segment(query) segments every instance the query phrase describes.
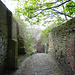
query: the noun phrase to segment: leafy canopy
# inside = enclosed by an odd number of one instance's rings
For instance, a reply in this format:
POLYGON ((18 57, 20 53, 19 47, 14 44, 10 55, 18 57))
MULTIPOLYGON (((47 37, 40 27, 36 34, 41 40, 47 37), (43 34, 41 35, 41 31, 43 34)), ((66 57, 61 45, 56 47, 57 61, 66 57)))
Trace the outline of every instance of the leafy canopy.
MULTIPOLYGON (((17 15, 20 19, 22 15, 23 17, 24 15, 24 19, 26 23, 28 20, 28 24, 29 22, 31 26, 32 25, 36 24, 40 25, 40 23, 43 19, 43 24, 41 25, 46 26, 47 24, 51 24, 49 23, 53 21, 53 22, 55 21, 57 24, 54 25, 58 25, 62 22, 68 19, 69 16, 69 18, 73 18, 74 15, 75 17, 75 2, 74 2, 71 0, 16 0, 18 1, 17 8, 15 10, 15 15, 17 15), (56 21, 55 18, 57 19, 56 21), (55 19, 52 20, 50 19, 55 19), (63 16, 61 16, 62 14, 63 16), (62 17, 64 16, 64 18, 62 17)), ((47 39, 48 35, 48 34, 53 27, 50 26, 46 28, 43 32, 41 36, 41 39, 45 42, 44 40, 47 39)))
POLYGON ((18 8, 16 10, 17 13, 22 13, 24 15, 28 16, 29 18, 31 18, 39 15, 39 14, 45 15, 45 12, 49 12, 52 10, 54 11, 53 9, 55 8, 58 9, 59 7, 63 5, 66 4, 64 11, 66 11, 69 12, 69 15, 75 14, 75 13, 73 13, 75 11, 73 10, 75 8, 75 3, 72 0, 54 0, 55 2, 52 2, 52 0, 48 0, 48 1, 47 0, 18 0, 18 8), (62 1, 64 1, 62 2, 62 1), (50 10, 50 9, 52 9, 50 10), (66 3, 67 3, 67 4, 66 3), (48 11, 49 10, 49 11, 48 11), (71 12, 72 11, 72 12, 71 12))
MULTIPOLYGON (((15 15, 19 16, 21 19, 21 16, 24 16, 24 21, 26 22, 27 20, 30 24, 31 25, 38 24, 39 26, 40 22, 40 21, 44 20, 43 26, 45 26, 45 23, 49 22, 46 20, 48 19, 55 18, 59 19, 60 17, 60 20, 64 18, 65 19, 67 20, 69 16, 69 18, 73 18, 73 17, 75 14, 75 2, 74 2, 71 0, 15 0, 18 1, 17 8, 15 10, 15 15), (64 17, 60 16, 63 15, 64 15, 64 17)), ((50 23, 50 20, 49 21, 50 23)))

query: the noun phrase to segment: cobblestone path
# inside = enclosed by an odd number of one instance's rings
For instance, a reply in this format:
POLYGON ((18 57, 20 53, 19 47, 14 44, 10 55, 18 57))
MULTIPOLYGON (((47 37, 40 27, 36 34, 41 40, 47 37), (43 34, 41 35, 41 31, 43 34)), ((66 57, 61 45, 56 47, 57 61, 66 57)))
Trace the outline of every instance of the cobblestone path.
POLYGON ((43 53, 38 53, 36 54, 35 54, 31 56, 24 61, 23 62, 20 68, 16 73, 15 75, 64 75, 58 66, 56 62, 52 59, 51 55, 50 55, 43 53))

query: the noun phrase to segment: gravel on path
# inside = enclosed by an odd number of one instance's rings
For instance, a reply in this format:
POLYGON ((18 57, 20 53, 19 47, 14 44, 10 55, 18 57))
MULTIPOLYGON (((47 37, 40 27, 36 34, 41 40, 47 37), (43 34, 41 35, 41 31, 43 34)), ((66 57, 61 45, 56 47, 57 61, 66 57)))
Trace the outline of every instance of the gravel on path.
POLYGON ((24 60, 19 69, 19 71, 18 69, 15 75, 64 75, 60 68, 59 68, 57 64, 51 56, 50 54, 40 53, 36 53, 38 54, 35 54, 29 57, 25 60, 24 60))

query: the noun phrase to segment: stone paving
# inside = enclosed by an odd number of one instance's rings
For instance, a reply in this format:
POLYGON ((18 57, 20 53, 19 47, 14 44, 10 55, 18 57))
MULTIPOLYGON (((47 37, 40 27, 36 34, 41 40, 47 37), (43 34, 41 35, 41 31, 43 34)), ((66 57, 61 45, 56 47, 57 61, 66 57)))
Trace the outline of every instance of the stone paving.
POLYGON ((15 75, 64 75, 62 71, 60 69, 57 64, 51 56, 52 55, 50 55, 43 53, 39 53, 35 54, 29 57, 25 60, 24 60, 19 69, 19 71, 18 69, 15 75))

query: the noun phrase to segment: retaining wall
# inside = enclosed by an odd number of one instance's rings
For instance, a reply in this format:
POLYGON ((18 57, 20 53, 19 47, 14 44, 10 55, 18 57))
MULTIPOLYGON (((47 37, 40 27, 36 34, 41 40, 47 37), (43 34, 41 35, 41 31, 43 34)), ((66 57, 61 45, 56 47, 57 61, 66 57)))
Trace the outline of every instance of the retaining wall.
MULTIPOLYGON (((0 1, 0 73, 1 73, 1 72, 5 65, 5 63, 4 65, 6 57, 7 47, 8 36, 8 32, 7 19, 6 21, 7 17, 7 9, 4 4, 0 1)), ((0 75, 1 75, 1 74, 0 74, 0 75)))
POLYGON ((9 10, 8 9, 0 0, 0 75, 2 75, 2 73, 4 70, 4 69, 8 70, 6 69, 12 70, 13 68, 13 70, 17 68, 17 55, 18 51, 17 53, 18 49, 17 32, 17 23, 12 17, 12 12, 9 10), (16 34, 16 38, 15 36, 16 34))
POLYGON ((52 29, 49 35, 49 51, 48 49, 49 53, 51 53, 53 57, 57 60, 60 66, 64 71, 66 75, 74 75, 75 67, 75 18, 74 18, 70 20, 65 23, 64 23, 61 25, 52 29))

